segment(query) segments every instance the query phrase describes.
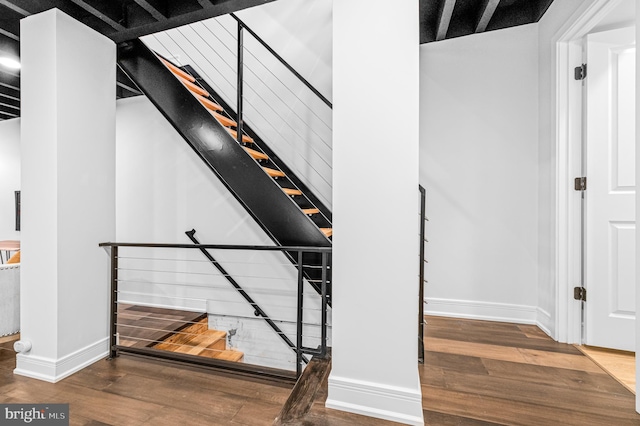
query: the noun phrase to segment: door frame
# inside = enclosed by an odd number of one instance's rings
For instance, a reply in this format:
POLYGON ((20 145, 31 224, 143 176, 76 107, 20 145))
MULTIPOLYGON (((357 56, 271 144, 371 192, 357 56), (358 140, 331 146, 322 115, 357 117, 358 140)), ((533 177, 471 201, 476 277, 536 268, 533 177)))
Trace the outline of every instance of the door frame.
POLYGON ((582 218, 581 193, 573 189, 575 177, 582 176, 583 170, 583 151, 582 147, 583 127, 583 104, 582 85, 573 79, 573 69, 583 62, 583 38, 623 0, 594 0, 594 2, 580 8, 554 36, 556 48, 556 100, 556 218, 555 261, 556 298, 555 339, 560 342, 575 344, 582 344, 582 302, 573 299, 573 288, 581 284, 582 218))

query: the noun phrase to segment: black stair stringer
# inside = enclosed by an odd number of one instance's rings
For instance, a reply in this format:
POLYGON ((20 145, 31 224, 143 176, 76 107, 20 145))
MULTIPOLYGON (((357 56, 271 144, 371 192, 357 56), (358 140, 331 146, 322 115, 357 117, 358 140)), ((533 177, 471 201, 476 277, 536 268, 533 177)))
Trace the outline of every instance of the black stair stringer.
MULTIPOLYGON (((118 45, 118 65, 148 98, 254 219, 278 246, 304 246, 331 247, 331 242, 314 223, 262 168, 243 148, 159 59, 141 40, 133 40, 118 45)), ((317 277, 321 258, 310 253, 305 256, 305 274, 316 291, 320 292, 317 277)), ((289 259, 295 263, 294 257, 288 255, 289 259)), ((329 283, 327 293, 331 294, 329 283)))

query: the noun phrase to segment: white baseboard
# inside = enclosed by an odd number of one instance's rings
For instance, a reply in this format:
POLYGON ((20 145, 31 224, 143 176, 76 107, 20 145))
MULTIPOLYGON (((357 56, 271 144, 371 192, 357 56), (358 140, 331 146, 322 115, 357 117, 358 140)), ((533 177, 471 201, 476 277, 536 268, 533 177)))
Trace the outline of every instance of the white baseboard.
POLYGON ((55 383, 63 379, 97 361, 107 356, 109 347, 109 339, 105 338, 98 341, 59 359, 46 358, 27 354, 17 354, 17 366, 14 370, 14 374, 20 375, 45 381, 55 383))
POLYGON ((450 317, 472 319, 527 324, 537 324, 538 307, 533 306, 464 300, 431 298, 426 298, 425 315, 444 316, 450 317))
POLYGON ((537 308, 537 318, 536 325, 544 332, 552 338, 556 340, 551 330, 554 324, 553 323, 551 316, 548 312, 541 308, 537 308))
POLYGON ((332 375, 329 379, 329 394, 325 405, 329 408, 411 425, 424 425, 422 406, 422 398, 420 389, 409 389, 356 380, 332 375))

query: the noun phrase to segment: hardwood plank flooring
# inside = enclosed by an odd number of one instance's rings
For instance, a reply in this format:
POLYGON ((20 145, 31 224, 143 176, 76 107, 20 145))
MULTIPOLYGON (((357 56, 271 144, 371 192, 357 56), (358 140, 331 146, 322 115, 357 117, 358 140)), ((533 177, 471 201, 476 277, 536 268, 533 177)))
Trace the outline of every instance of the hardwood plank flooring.
POLYGON ((601 367, 630 391, 635 395, 636 379, 636 374, 635 353, 582 345, 584 346, 576 346, 579 350, 601 367))
MULTIPOLYGON (((444 318, 429 317, 425 335, 425 364, 419 367, 423 397, 423 410, 426 425, 533 425, 640 425, 640 415, 635 414, 635 396, 574 347, 556 343, 534 326, 444 318)), ((270 425, 287 401, 292 388, 291 384, 233 375, 197 367, 126 355, 111 361, 100 361, 56 384, 47 383, 14 375, 15 359, 11 342, 0 343, 0 403, 30 403, 39 402, 70 403, 71 424, 84 426, 157 425, 270 425)), ((303 401, 309 408, 304 416, 286 424, 333 426, 381 426, 394 423, 324 408, 327 395, 326 373, 313 401, 303 401)))

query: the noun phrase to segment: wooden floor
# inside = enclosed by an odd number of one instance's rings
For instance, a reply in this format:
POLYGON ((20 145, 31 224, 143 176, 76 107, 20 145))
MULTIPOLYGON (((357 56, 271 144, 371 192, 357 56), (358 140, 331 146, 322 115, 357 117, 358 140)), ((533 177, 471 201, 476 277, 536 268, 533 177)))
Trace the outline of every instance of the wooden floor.
MULTIPOLYGON (((420 366, 425 423, 429 425, 640 425, 640 416, 635 413, 634 395, 574 347, 556 343, 534 326, 429 317, 426 335, 425 365, 420 366)), ((72 425, 263 425, 271 425, 288 398, 292 385, 237 377, 193 367, 188 367, 124 355, 113 361, 100 361, 54 385, 11 374, 16 362, 10 342, 0 344, 0 403, 25 403, 46 402, 70 403, 72 425)), ((348 426, 389 425, 393 423, 326 409, 326 375, 309 412, 289 425, 348 426)))
POLYGON ((630 391, 635 395, 636 379, 635 353, 583 345, 584 346, 576 346, 578 349, 606 371, 630 391))

